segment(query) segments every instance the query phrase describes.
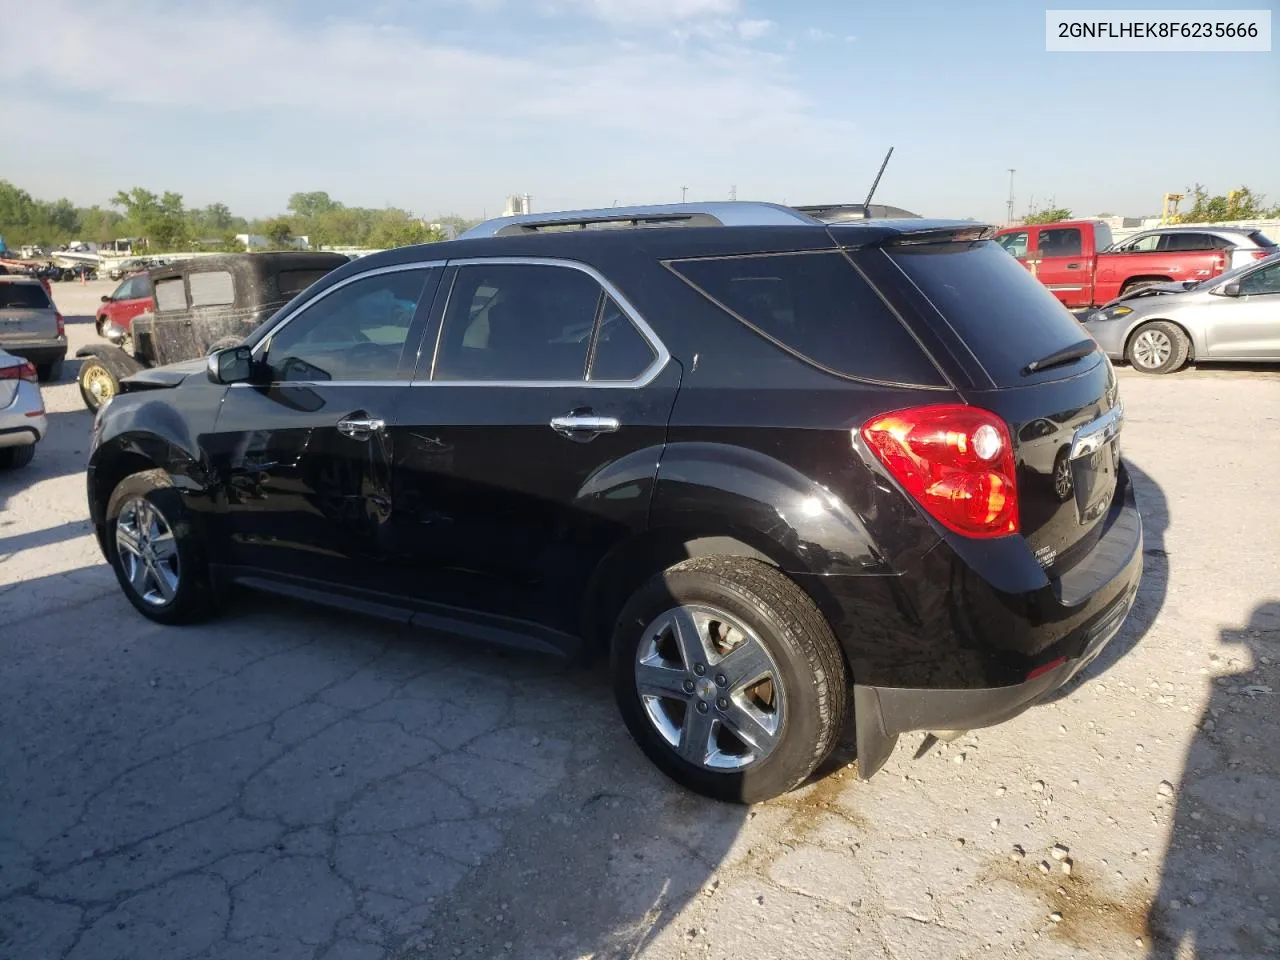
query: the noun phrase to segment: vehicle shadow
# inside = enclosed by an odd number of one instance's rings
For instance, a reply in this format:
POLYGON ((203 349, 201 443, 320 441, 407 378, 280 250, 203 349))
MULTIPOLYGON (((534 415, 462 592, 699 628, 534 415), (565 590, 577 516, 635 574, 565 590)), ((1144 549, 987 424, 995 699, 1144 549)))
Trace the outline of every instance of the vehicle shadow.
POLYGON ((13 496, 41 481, 83 472, 87 463, 93 415, 86 410, 51 412, 47 414, 48 428, 46 435, 36 446, 34 457, 30 463, 20 468, 0 470, 0 511, 6 510, 13 496))
MULTIPOLYGON (((71 899, 98 898, 101 916, 77 932, 76 955, 112 954, 128 924, 129 956, 166 956, 185 946, 192 955, 282 942, 329 943, 337 954, 382 957, 514 956, 532 960, 635 957, 664 932, 730 857, 749 809, 703 799, 675 786, 651 765, 629 738, 614 705, 606 667, 584 668, 264 595, 234 593, 224 617, 188 628, 159 628, 133 611, 99 566, 70 584, 65 575, 22 583, 0 595, 16 630, 0 695, 0 767, 13 772, 15 789, 0 794, 0 821, 28 847, 20 874, 71 899), (62 637, 58 658, 19 624, 35 620, 62 637), (61 828, 45 829, 69 798, 90 798, 61 828), (102 896, 103 877, 122 892, 102 896), (176 942, 172 917, 187 918, 176 942), (51 704, 46 686, 55 682, 61 694, 51 704)), ((26 937, 48 935, 39 900, 21 899, 0 907, 0 939, 22 955, 26 937)))
POLYGON ((1216 655, 1212 693, 1188 750, 1181 783, 1176 786, 1171 834, 1157 895, 1148 913, 1152 960, 1181 960, 1192 957, 1280 957, 1280 872, 1274 867, 1280 855, 1280 731, 1277 727, 1276 697, 1280 696, 1280 602, 1271 601, 1256 607, 1245 629, 1224 629, 1220 635, 1222 646, 1216 655))

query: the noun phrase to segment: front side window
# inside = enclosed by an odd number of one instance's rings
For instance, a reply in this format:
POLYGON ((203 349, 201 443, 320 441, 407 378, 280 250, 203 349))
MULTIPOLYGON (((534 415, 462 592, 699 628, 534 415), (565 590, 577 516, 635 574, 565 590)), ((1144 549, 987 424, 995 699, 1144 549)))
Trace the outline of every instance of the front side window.
POLYGON ((1249 274, 1240 281, 1240 295, 1255 295, 1276 294, 1280 293, 1280 262, 1266 267, 1249 274))
POLYGON ((130 277, 122 282, 111 295, 110 299, 119 301, 124 300, 136 299, 143 295, 138 292, 139 286, 138 281, 139 277, 130 277))
POLYGON ((163 312, 180 311, 187 309, 186 293, 183 279, 179 277, 160 280, 155 284, 154 293, 157 311, 163 312))
POLYGON ((583 381, 603 288, 592 277, 578 269, 552 265, 497 263, 460 266, 449 296, 432 376, 434 380, 545 382, 583 381))
POLYGON ((337 288, 303 310, 268 340, 264 358, 275 381, 309 381, 400 380, 401 359, 417 308, 434 270, 411 269, 364 277, 337 288))
POLYGON ((1162 235, 1157 234, 1150 234, 1127 242, 1119 248, 1120 252, 1153 252, 1157 249, 1162 235))
POLYGON ((1018 231, 1018 232, 1006 234, 995 239, 997 243, 1015 258, 1022 259, 1027 256, 1029 244, 1029 235, 1027 231, 1018 231))

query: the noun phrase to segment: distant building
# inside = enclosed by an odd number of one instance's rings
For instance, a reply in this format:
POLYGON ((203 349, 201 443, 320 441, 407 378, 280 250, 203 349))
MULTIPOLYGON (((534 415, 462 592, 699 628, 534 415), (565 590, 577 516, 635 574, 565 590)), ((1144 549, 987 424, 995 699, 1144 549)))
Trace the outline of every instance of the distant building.
POLYGON ((516 194, 509 195, 506 200, 503 216, 514 216, 527 214, 531 212, 531 199, 530 194, 526 193, 522 195, 516 194))

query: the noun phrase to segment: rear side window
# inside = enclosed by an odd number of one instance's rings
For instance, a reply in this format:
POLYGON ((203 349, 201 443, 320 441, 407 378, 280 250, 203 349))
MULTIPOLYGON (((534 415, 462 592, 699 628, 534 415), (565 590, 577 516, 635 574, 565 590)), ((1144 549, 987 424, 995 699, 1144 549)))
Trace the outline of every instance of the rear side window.
POLYGON ((652 347, 612 298, 607 298, 595 334, 595 341, 588 379, 592 381, 627 381, 639 378, 655 361, 656 355, 652 347))
POLYGON ((1039 245, 1041 256, 1052 257, 1080 257, 1082 250, 1082 236, 1079 228, 1056 228, 1052 229, 1042 229, 1039 236, 1039 245))
POLYGON ((191 274, 188 279, 191 303, 192 307, 227 305, 234 303, 234 285, 231 273, 227 271, 207 271, 191 274))
MULTIPOLYGON (((944 384, 941 375, 911 336, 841 252, 810 254, 746 256, 672 262, 670 268, 747 327, 815 366, 846 377, 886 382, 936 386, 944 384)), ((992 243, 990 250, 1015 272, 1026 273, 1019 264, 992 243)))
POLYGON ((1082 327, 1042 284, 991 241, 972 243, 938 244, 890 247, 887 252, 968 346, 998 386, 1011 386, 1026 382, 1020 371, 1030 362, 1077 343, 1088 337, 1082 327))
POLYGON ((183 281, 181 277, 162 280, 156 283, 154 289, 154 297, 157 311, 181 311, 187 308, 186 294, 183 281))
POLYGON ((17 309, 48 309, 51 305, 49 299, 41 285, 33 283, 0 283, 0 309, 6 308, 17 309))
POLYGON ((1094 224, 1094 242, 1096 251, 1101 251, 1110 247, 1113 242, 1112 234, 1109 225, 1105 223, 1099 222, 1094 224))
POLYGON ((277 283, 280 294, 287 298, 291 298, 304 290, 317 280, 324 276, 331 271, 324 269, 294 269, 280 271, 277 277, 277 283))
POLYGON ((1215 248, 1214 238, 1209 235, 1200 233, 1173 233, 1162 236, 1159 246, 1159 250, 1173 252, 1207 250, 1215 248))

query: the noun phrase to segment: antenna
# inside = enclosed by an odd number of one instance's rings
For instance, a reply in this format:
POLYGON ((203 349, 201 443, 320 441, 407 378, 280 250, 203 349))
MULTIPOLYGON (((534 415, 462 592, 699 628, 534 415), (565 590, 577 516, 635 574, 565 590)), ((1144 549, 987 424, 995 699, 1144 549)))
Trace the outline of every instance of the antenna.
POLYGON ((894 148, 891 146, 882 163, 865 200, 863 206, 863 211, 864 219, 871 219, 870 205, 872 198, 877 188, 886 167, 893 152, 894 148))

